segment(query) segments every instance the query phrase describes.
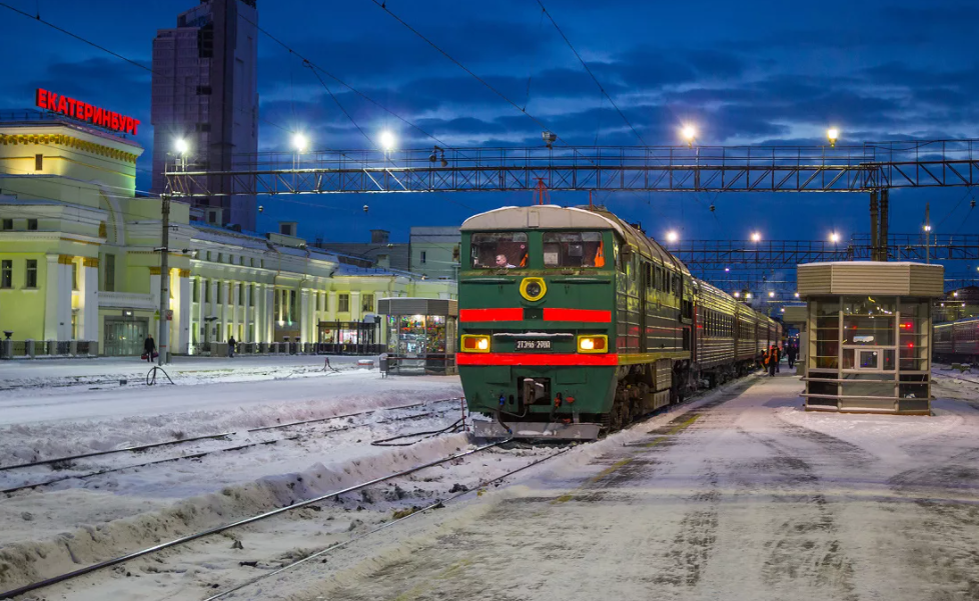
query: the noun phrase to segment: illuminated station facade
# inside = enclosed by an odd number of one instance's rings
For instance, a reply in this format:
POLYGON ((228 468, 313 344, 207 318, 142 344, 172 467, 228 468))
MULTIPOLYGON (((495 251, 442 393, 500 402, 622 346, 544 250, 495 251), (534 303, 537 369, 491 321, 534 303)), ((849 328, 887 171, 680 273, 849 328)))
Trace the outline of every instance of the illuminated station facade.
POLYGON ((364 259, 311 247, 293 232, 260 234, 242 232, 192 219, 190 205, 179 202, 172 203, 169 274, 160 274, 161 206, 160 198, 135 195, 136 162, 144 150, 133 139, 141 120, 41 88, 34 99, 38 110, 20 111, 0 121, 0 329, 9 341, 0 348, 6 355, 139 355, 146 335, 158 336, 161 322, 169 328, 172 354, 191 354, 209 351, 234 336, 248 352, 272 351, 274 342, 291 342, 291 350, 319 351, 379 352, 388 335, 378 308, 382 298, 456 299, 456 282, 430 279, 404 271, 381 268, 364 259), (171 313, 159 315, 160 277, 170 277, 171 313))

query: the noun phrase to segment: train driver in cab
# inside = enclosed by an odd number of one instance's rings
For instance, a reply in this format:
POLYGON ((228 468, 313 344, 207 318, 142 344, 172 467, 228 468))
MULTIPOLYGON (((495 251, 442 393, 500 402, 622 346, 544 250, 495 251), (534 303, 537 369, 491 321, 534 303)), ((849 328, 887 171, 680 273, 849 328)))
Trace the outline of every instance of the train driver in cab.
POLYGON ((505 254, 498 254, 495 259, 497 267, 502 268, 515 268, 514 264, 510 264, 505 254))

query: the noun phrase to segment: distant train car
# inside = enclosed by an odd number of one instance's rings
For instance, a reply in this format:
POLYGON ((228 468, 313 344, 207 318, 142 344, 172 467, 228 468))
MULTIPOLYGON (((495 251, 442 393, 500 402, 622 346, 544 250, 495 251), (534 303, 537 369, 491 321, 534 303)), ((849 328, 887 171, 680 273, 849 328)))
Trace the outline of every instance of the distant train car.
POLYGON ((934 329, 934 354, 933 359, 937 362, 958 362, 979 363, 979 318, 973 317, 958 320, 954 322, 935 324, 934 329))
POLYGON ((543 206, 501 208, 469 218, 462 226, 464 263, 459 282, 459 350, 457 361, 470 411, 492 417, 494 421, 477 421, 477 435, 505 435, 509 429, 518 437, 595 438, 601 430, 612 431, 651 411, 679 401, 706 382, 710 386, 753 370, 762 352, 781 338, 781 325, 693 276, 680 261, 638 230, 604 209, 543 206))

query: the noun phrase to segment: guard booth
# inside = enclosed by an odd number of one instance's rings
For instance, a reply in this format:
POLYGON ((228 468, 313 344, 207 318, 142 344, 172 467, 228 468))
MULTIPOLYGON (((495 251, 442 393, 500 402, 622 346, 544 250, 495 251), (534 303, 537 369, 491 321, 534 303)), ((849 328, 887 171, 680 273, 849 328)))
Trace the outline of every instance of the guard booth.
POLYGON ((930 415, 930 384, 932 329, 932 300, 943 295, 943 267, 939 265, 881 262, 840 262, 798 265, 798 292, 807 304, 805 368, 805 408, 816 411, 864 412, 930 415))
POLYGON ((458 373, 455 361, 458 313, 458 304, 457 300, 398 297, 379 299, 378 312, 386 316, 388 364, 388 373, 401 374, 426 374, 449 375, 458 373))

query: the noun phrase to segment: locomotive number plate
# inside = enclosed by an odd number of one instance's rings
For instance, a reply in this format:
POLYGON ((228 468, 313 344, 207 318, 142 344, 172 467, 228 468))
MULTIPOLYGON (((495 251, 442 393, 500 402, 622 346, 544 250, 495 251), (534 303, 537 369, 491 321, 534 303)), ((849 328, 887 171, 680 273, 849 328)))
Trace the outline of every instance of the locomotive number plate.
POLYGON ((516 340, 516 350, 551 350, 551 340, 516 340))

